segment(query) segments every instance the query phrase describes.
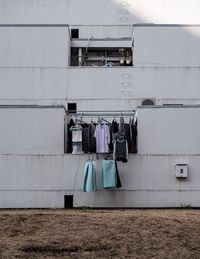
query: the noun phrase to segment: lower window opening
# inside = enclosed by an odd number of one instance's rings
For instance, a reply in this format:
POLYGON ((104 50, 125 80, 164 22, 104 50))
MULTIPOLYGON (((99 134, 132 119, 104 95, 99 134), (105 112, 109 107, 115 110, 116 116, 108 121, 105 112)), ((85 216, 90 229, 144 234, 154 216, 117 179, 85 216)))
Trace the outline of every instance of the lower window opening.
POLYGON ((73 208, 73 195, 65 195, 64 198, 64 207, 65 209, 69 209, 73 208))

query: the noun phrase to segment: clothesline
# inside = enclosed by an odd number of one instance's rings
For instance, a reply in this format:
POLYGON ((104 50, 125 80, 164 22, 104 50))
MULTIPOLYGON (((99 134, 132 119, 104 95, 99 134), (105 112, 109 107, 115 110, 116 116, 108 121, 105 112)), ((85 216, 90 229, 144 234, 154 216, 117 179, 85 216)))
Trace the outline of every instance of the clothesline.
POLYGON ((129 110, 125 111, 109 111, 111 112, 105 111, 79 111, 75 113, 69 113, 68 111, 68 115, 72 116, 87 117, 98 117, 102 116, 107 117, 121 117, 119 116, 127 117, 134 116, 135 114, 135 110, 129 110))

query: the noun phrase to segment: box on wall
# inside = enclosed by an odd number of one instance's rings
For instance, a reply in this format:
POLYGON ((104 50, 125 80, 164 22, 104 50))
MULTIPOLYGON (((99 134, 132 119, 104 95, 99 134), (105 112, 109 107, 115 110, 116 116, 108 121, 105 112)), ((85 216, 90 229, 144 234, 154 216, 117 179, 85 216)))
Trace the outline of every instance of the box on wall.
POLYGON ((188 176, 188 165, 186 164, 176 164, 176 178, 187 178, 188 176))

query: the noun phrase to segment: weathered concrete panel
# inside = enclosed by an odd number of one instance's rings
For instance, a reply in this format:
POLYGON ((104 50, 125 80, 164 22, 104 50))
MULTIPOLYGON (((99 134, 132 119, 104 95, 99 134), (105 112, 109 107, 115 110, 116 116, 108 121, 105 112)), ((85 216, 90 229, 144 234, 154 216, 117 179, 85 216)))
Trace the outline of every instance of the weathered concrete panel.
POLYGON ((125 68, 70 68, 68 71, 68 83, 69 81, 68 99, 101 99, 108 98, 112 99, 119 98, 123 99, 142 98, 195 98, 200 98, 199 83, 200 77, 199 68, 139 68, 127 67, 125 68))
POLYGON ((74 206, 109 207, 179 207, 188 205, 193 206, 200 206, 200 202, 198 197, 200 190, 200 182, 199 167, 200 155, 144 155, 130 154, 128 163, 117 163, 122 184, 122 188, 115 190, 105 190, 101 188, 101 162, 96 160, 97 170, 97 191, 89 193, 82 192, 83 180, 83 170, 84 164, 87 159, 87 155, 79 155, 79 156, 67 154, 67 155, 0 155, 0 180, 0 207, 8 208, 11 207, 53 207, 62 208, 64 205, 64 195, 74 195, 74 206), (184 163, 188 164, 188 177, 184 180, 180 180, 175 177, 175 165, 178 163, 184 163))
POLYGON ((194 31, 195 36, 188 32, 188 27, 162 27, 149 26, 147 27, 135 27, 134 32, 134 64, 137 68, 139 66, 146 67, 171 67, 175 66, 180 67, 200 67, 200 27, 189 27, 189 29, 194 31))
POLYGON ((115 0, 38 0, 0 0, 0 23, 50 23, 81 24, 89 25, 90 24, 131 24, 144 22, 151 23, 190 24, 200 24, 199 11, 200 4, 198 0, 154 0, 154 4, 148 0, 127 0, 125 1, 115 0))
POLYGON ((15 100, 20 99, 35 100, 40 99, 44 100, 53 99, 56 101, 56 99, 66 99, 67 91, 67 72, 65 68, 0 68, 0 86, 1 92, 0 99, 8 99, 15 100))
POLYGON ((141 154, 200 154, 200 122, 197 118, 199 117, 200 107, 196 106, 198 107, 184 108, 179 107, 175 108, 166 107, 160 108, 139 108, 138 115, 138 152, 141 154))
POLYGON ((69 45, 69 33, 67 25, 66 27, 0 27, 0 67, 65 67, 68 65, 69 55, 67 46, 69 45))
POLYGON ((32 108, 5 108, 7 109, 1 108, 0 111, 0 119, 1 123, 0 128, 0 154, 62 154, 64 151, 64 109, 57 109, 49 108, 42 109, 32 108))
MULTIPOLYGON (((142 98, 156 98, 160 99, 164 98, 179 99, 200 98, 199 82, 200 80, 200 68, 134 68, 70 68, 68 69, 60 68, 0 68, 0 80, 1 94, 0 99, 27 99, 31 100, 38 99, 60 99, 64 100, 66 99, 87 101, 90 100, 116 99, 127 100, 142 98)), ((95 106, 91 108, 96 109, 95 106)))

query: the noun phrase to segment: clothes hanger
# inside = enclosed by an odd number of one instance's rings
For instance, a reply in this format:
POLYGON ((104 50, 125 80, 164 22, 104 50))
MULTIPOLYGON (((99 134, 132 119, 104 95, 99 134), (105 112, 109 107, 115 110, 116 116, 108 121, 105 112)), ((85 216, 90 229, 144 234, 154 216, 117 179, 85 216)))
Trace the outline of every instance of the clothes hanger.
POLYGON ((91 122, 89 123, 96 125, 97 123, 93 121, 93 117, 91 117, 91 122))
POLYGON ((88 153, 88 157, 87 161, 91 161, 90 154, 91 153, 88 153))
POLYGON ((101 119, 99 115, 98 118, 98 124, 101 124, 101 119))
POLYGON ((111 123, 102 117, 101 120, 109 124, 111 123))

